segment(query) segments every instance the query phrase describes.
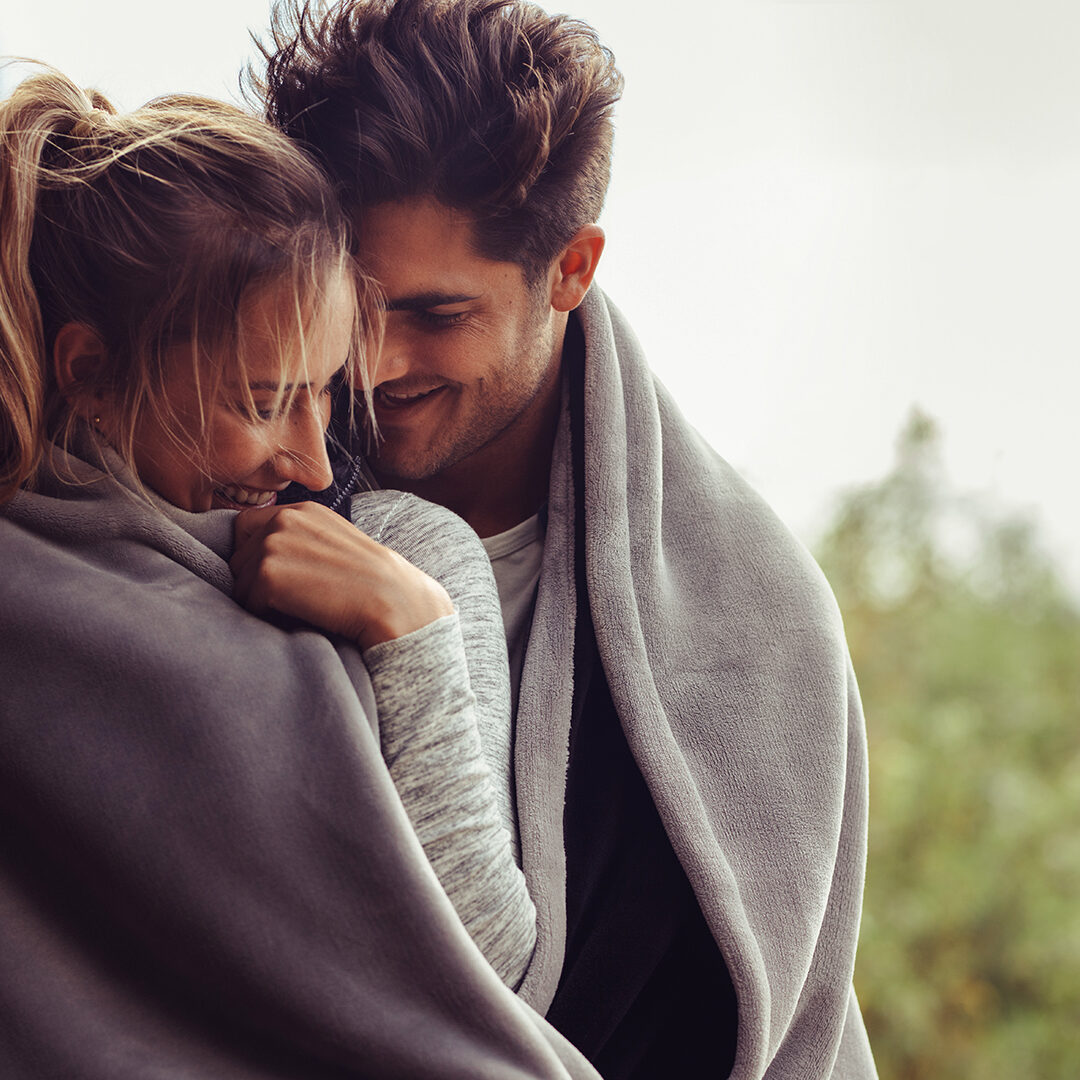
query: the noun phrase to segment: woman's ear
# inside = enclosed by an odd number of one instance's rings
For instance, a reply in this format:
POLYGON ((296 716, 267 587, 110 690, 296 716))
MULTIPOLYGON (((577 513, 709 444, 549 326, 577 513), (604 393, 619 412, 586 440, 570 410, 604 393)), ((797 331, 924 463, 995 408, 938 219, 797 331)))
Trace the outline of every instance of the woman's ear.
POLYGON ((103 402, 99 379, 106 362, 106 350, 99 334, 84 324, 72 322, 64 325, 57 333, 53 348, 53 365, 57 386, 71 410, 91 422, 99 415, 103 402))
POLYGON ((567 312, 577 307, 583 299, 591 283, 604 248, 605 240, 604 232, 598 225, 590 224, 584 226, 575 234, 558 259, 556 269, 556 278, 552 290, 551 305, 558 311, 567 312))

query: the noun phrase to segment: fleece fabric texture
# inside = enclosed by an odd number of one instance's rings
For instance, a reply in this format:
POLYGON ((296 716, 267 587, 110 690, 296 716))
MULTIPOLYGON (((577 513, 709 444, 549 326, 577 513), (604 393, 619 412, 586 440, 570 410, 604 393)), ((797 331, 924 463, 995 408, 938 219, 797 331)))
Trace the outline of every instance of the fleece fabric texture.
MULTIPOLYGON (((232 600, 229 566, 233 513, 161 513, 77 458, 63 481, 55 475, 0 510, 0 957, 0 1074, 6 1078, 78 1077, 90 1080, 267 1080, 286 1077, 587 1078, 597 1075, 569 1044, 500 982, 466 932, 426 858, 380 753, 373 688, 358 650, 305 628, 282 629, 249 615, 232 600)), ((402 495, 379 493, 370 497, 387 517, 402 495)))
MULTIPOLYGON (((817 565, 756 494, 688 424, 646 366, 641 348, 620 311, 594 286, 578 311, 585 335, 584 442, 585 573, 598 650, 629 745, 732 978, 738 1001, 738 1038, 732 1080, 866 1080, 877 1075, 852 985, 864 876, 868 779, 864 724, 838 610, 817 565)), ((515 776, 523 865, 538 913, 538 946, 520 992, 540 1012, 548 1007, 558 983, 565 944, 565 869, 562 810, 571 708, 575 610, 573 474, 570 453, 569 395, 565 395, 551 473, 546 551, 516 717, 515 776)))

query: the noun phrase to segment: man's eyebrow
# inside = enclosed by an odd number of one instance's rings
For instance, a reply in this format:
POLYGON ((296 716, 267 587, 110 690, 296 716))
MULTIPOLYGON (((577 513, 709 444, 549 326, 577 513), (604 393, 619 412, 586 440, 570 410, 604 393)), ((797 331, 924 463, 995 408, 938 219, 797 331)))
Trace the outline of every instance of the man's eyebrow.
POLYGON ((478 299, 477 295, 444 293, 436 291, 429 291, 391 299, 386 301, 383 309, 389 312, 404 311, 415 311, 456 304, 478 299))

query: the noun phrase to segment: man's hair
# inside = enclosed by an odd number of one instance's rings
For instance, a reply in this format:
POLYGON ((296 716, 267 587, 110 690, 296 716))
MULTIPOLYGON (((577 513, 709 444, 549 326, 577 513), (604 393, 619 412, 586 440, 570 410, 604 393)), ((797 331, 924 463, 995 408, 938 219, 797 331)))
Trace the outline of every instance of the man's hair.
POLYGON ((364 208, 412 197, 429 197, 472 218, 478 255, 521 265, 528 279, 535 281, 579 229, 599 217, 610 175, 613 108, 624 83, 611 55, 587 24, 564 16, 552 16, 525 0, 339 0, 324 14, 297 0, 281 0, 273 15, 270 45, 260 45, 266 64, 265 76, 248 71, 248 88, 263 99, 268 119, 318 156, 332 177, 346 211, 361 221, 364 208))

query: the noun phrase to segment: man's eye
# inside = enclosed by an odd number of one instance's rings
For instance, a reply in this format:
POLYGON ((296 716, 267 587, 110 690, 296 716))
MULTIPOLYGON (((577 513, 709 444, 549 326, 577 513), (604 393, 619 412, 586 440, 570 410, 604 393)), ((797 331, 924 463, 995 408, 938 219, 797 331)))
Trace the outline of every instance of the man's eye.
POLYGON ((429 310, 420 309, 413 312, 415 318, 426 326, 438 328, 451 326, 465 319, 468 315, 468 311, 463 311, 448 313, 437 312, 429 310))

